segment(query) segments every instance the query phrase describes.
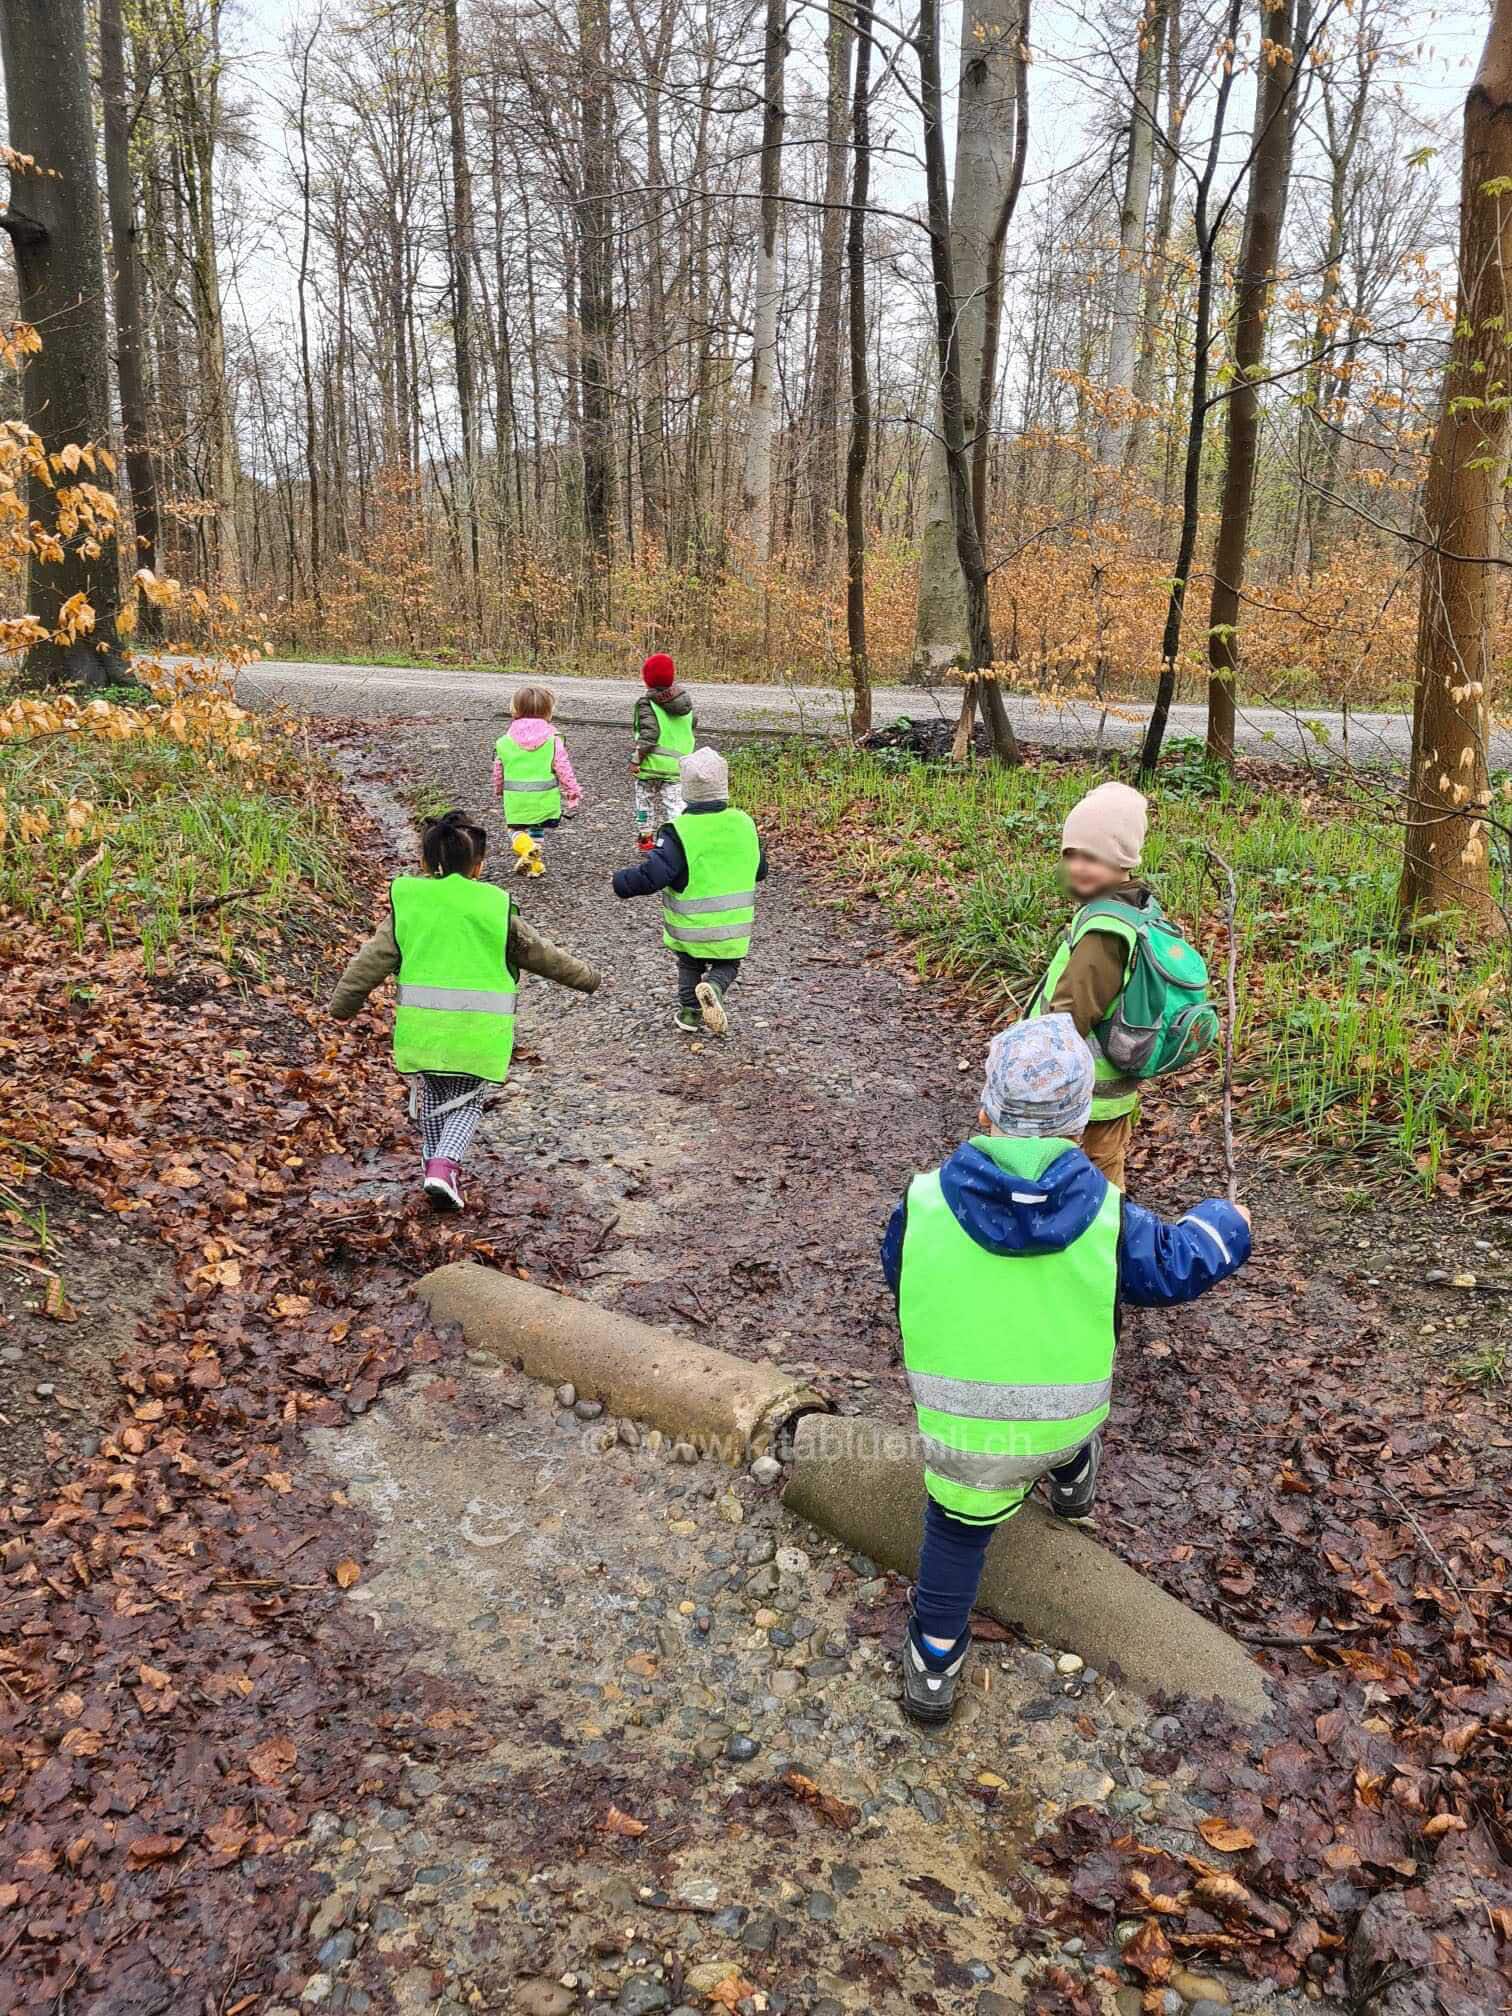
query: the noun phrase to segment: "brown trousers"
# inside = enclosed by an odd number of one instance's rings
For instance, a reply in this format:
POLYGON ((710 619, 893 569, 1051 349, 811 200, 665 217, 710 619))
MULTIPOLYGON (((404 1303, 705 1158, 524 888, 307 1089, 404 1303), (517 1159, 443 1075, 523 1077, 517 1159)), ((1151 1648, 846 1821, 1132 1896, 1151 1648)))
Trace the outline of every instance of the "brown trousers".
POLYGON ((1136 1116, 1134 1111, 1111 1120, 1088 1123, 1081 1145, 1085 1154, 1115 1188, 1122 1192, 1127 1188, 1125 1167, 1127 1151, 1136 1116))

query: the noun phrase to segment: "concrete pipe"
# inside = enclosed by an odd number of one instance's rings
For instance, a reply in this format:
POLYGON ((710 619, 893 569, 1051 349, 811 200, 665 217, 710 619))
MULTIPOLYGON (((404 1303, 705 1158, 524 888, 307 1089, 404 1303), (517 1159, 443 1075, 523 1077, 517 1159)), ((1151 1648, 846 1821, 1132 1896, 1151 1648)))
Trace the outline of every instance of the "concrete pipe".
MULTIPOLYGON (((1013 1518, 989 1548, 978 1608, 1003 1623, 1019 1626, 1045 1642, 1075 1652, 1102 1672, 1114 1668, 1139 1692, 1216 1697, 1246 1723, 1259 1722, 1270 1710, 1262 1671, 1240 1644, 1098 1544, 1085 1529, 1058 1519, 1033 1501, 1013 1518)), ((916 1571, 925 1499, 922 1462, 913 1430, 851 1417, 830 1415, 799 1420, 793 1438, 785 1507, 884 1566, 907 1576, 916 1571)))
POLYGON ((474 1262, 458 1262, 436 1270, 419 1281, 418 1291, 437 1320, 460 1323, 469 1345, 513 1364, 535 1379, 572 1383, 581 1397, 601 1400, 611 1414, 654 1425, 710 1455, 737 1466, 770 1449, 797 1416, 826 1409, 828 1402, 798 1378, 534 1285, 474 1262))

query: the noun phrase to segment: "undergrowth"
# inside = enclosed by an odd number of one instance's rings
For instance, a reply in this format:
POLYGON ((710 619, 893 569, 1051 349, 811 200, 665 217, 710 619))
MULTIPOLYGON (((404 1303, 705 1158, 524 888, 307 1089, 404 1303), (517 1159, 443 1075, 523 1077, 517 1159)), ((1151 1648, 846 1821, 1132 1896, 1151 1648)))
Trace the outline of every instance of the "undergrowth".
POLYGON ((67 694, 0 695, 0 911, 56 931, 75 952, 92 938, 108 949, 138 942, 150 971, 182 940, 207 939, 227 958, 238 946, 249 950, 291 911, 344 893, 341 832, 333 794, 290 736, 244 715, 214 681, 170 684, 86 700, 67 694))
MULTIPOLYGON (((1286 1137, 1302 1159, 1357 1163, 1360 1180, 1407 1176, 1424 1187, 1512 1205, 1512 1060, 1508 948, 1503 944, 1403 947, 1394 911, 1401 843, 1396 827, 1295 790, 1249 784, 1208 768, 1195 750, 1180 748, 1155 787, 1145 869, 1163 904, 1204 945, 1219 993, 1224 952, 1221 910, 1203 848, 1211 844, 1233 864, 1239 887, 1240 991, 1235 1067, 1244 1125, 1258 1137, 1286 1137)), ((1107 773, 1089 765, 965 769, 794 741, 740 750, 734 764, 740 801, 839 868, 853 891, 881 898, 896 926, 913 945, 920 970, 967 981, 1006 1020, 1023 1008, 1071 912, 1056 875, 1059 830, 1068 805, 1107 773)), ((1197 1083, 1216 1089, 1216 1069, 1197 1073, 1197 1083)))

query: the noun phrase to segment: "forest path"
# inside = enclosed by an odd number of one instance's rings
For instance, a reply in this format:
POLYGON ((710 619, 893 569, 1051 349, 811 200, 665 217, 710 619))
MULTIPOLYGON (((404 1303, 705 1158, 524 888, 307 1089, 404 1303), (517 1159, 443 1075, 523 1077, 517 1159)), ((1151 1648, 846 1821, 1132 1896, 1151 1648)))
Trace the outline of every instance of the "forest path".
MULTIPOLYGON (((1044 1963, 1118 1980, 1116 1948, 1070 1944, 1024 1909, 1022 1858, 1075 1804, 1132 1817, 1178 1854, 1200 1846, 1178 1721, 1082 1669, 1064 1678, 1049 1651, 989 1642, 951 1731, 923 1738, 900 1718, 890 1648, 902 1631, 902 1589, 787 1515, 773 1493, 712 1462, 674 1463, 659 1438, 560 1406, 546 1389, 472 1353, 445 1376, 413 1375, 351 1424, 313 1438, 318 1456, 378 1527, 375 1552, 350 1600, 379 1631, 422 1640, 426 1671, 482 1689, 490 1737, 469 1761, 411 1771, 397 1805, 350 1817, 317 1864, 335 1887, 309 1932, 310 1958, 334 1989, 374 1994, 383 2009, 568 2011, 586 1988, 621 2012, 687 2009, 734 1969, 794 2016, 838 2016, 924 2003, 961 2016, 1011 2016, 1044 1963)), ((513 1185, 515 1205, 552 1218, 569 1204, 606 1225, 597 1253, 570 1262, 573 1292, 743 1353, 811 1371, 842 1408, 905 1412, 891 1312, 876 1253, 888 1209, 909 1176, 965 1130, 975 1105, 980 1033, 940 1027, 937 1000, 899 975, 877 910, 815 888, 774 858, 728 1040, 690 1039, 672 1026, 675 987, 654 901, 617 902, 608 876, 635 853, 625 735, 588 729, 570 737, 585 810, 546 841, 547 876, 515 882, 498 812, 489 805, 490 875, 508 883, 532 924, 601 967, 607 985, 587 999, 525 980, 514 1073, 488 1114, 467 1175, 474 1194, 513 1185)), ((343 770, 398 847, 411 843, 398 800, 486 806, 491 739, 466 722, 412 722, 343 743, 343 770)))
POLYGON ((546 1182, 613 1226, 589 1294, 602 1304, 753 1358, 768 1356, 821 1377, 842 1398, 848 1381, 902 1418, 904 1389, 877 1251, 889 1212, 913 1173, 932 1164, 973 1122, 983 1037, 980 1032, 943 1028, 932 992, 913 985, 876 905, 809 887, 778 851, 761 894, 752 952, 731 996, 732 1037, 689 1037, 674 1027, 675 962, 663 945, 656 900, 618 901, 609 886, 612 869, 635 859, 628 734, 574 729, 569 746, 584 792, 583 812, 546 838, 544 877, 514 878, 504 823, 488 794, 494 729, 453 720, 405 724, 363 744, 347 764, 352 780, 462 806, 485 819, 491 838, 489 877, 508 886, 531 925, 601 969, 607 984, 590 998, 526 977, 512 1078, 486 1114, 476 1181, 546 1182))
MULTIPOLYGON (((461 719, 494 722, 504 713, 515 678, 506 673, 266 660, 239 674, 238 694, 247 704, 281 704, 306 713, 379 717, 444 711, 461 719)), ((1313 765, 1340 755, 1359 765, 1404 763, 1410 748, 1410 719, 1393 713, 1241 707, 1236 738, 1243 753, 1313 765)), ((839 732, 845 725, 843 698, 833 687, 697 684, 697 715, 705 740, 723 733, 839 732)), ((1097 744, 1100 709, 1077 701, 1061 705, 1008 694, 1007 709, 1016 733, 1030 742, 1089 749, 1097 744)), ((639 685, 629 665, 624 678, 606 679, 551 675, 564 725, 618 727, 627 721, 639 685)), ((960 688, 946 684, 932 688, 885 686, 874 689, 874 720, 884 728, 899 715, 955 720, 960 688)), ((1140 740, 1148 710, 1143 704, 1119 702, 1104 724, 1103 745, 1126 749, 1140 740)), ((1167 735, 1172 739, 1205 734, 1205 706, 1173 706, 1167 735)), ((1512 733, 1498 731, 1492 737, 1492 762, 1497 766, 1512 763, 1512 733)))

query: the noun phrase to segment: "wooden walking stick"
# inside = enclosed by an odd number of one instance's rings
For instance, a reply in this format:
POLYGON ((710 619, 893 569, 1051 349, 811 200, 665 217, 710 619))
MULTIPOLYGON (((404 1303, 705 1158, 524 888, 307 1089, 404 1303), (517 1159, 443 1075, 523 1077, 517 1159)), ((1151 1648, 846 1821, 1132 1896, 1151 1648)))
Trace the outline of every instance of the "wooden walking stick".
POLYGON ((1205 845, 1204 852, 1216 882, 1221 874, 1220 893, 1226 890, 1224 908, 1227 930, 1227 1010, 1223 1026, 1222 1119, 1223 1141, 1227 1173, 1227 1195, 1229 1203, 1237 1203, 1237 1180, 1233 1114, 1234 1031, 1237 1018, 1237 884, 1234 870, 1228 861, 1210 845, 1205 845))

